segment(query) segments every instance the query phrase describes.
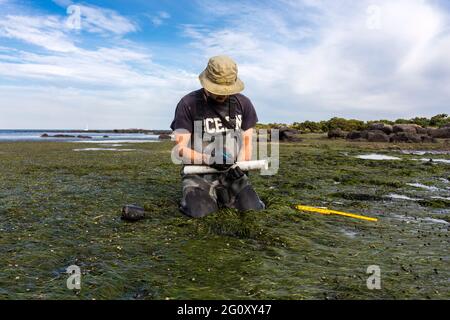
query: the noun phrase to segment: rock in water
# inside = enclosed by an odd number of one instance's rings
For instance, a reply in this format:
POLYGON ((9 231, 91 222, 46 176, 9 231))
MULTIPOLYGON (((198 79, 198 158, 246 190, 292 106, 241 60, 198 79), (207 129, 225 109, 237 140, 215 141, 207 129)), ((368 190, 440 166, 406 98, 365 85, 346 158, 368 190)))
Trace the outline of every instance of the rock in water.
POLYGON ((49 137, 56 138, 75 138, 75 136, 73 135, 59 134, 54 135, 49 137))
POLYGON ((160 139, 158 140, 170 140, 171 138, 171 136, 167 134, 160 134, 158 138, 160 139))
POLYGON ((132 221, 137 221, 145 218, 145 209, 141 207, 134 205, 125 205, 122 209, 122 213, 121 217, 123 220, 132 221))

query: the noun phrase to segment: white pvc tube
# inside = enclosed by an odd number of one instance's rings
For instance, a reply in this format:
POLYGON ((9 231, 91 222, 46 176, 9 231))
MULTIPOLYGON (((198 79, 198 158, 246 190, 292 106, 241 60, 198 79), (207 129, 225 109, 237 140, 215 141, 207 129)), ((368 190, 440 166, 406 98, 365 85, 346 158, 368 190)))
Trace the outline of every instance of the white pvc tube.
MULTIPOLYGON (((236 162, 235 166, 239 166, 241 170, 245 171, 262 170, 268 170, 268 160, 255 160, 253 161, 246 161, 236 162)), ((215 169, 208 166, 200 165, 188 165, 184 167, 183 172, 185 174, 207 174, 220 172, 215 169)))

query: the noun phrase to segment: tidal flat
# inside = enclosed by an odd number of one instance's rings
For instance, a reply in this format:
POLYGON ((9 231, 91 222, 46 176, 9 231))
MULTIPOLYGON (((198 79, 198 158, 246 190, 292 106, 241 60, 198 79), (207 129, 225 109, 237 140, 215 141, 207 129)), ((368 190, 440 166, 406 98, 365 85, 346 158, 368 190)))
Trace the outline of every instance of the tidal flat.
POLYGON ((264 211, 240 213, 226 208, 203 219, 191 219, 179 213, 178 204, 181 194, 180 167, 172 164, 170 156, 173 142, 123 144, 115 149, 135 149, 122 152, 101 149, 87 152, 74 151, 93 147, 93 143, 47 142, 0 142, 0 299, 450 299, 450 252, 449 248, 450 210, 450 165, 449 144, 444 141, 433 144, 403 144, 348 142, 344 140, 328 140, 322 135, 302 135, 303 141, 296 143, 280 143, 280 168, 275 176, 262 176, 255 172, 250 173, 251 182, 268 208, 264 211), (297 204, 328 208, 379 218, 377 222, 298 211, 293 207, 297 204), (147 219, 133 223, 121 220, 120 212, 124 204, 138 204, 147 210, 147 219), (80 290, 68 290, 66 267, 78 265, 82 273, 80 290), (367 267, 377 265, 381 272, 381 289, 369 290, 367 286, 367 267), (374 154, 386 156, 364 159, 357 156, 374 154))

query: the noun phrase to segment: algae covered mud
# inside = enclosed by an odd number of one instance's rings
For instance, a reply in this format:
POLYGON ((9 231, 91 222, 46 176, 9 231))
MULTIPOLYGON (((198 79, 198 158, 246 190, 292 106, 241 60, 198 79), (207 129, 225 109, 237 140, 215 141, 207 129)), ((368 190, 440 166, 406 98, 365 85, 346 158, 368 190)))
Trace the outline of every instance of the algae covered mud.
POLYGON ((312 134, 299 143, 280 145, 280 169, 276 176, 261 176, 251 173, 253 185, 267 205, 267 211, 240 214, 228 208, 202 219, 188 219, 177 210, 180 193, 180 168, 171 163, 170 154, 173 142, 169 141, 118 146, 110 149, 130 149, 125 152, 98 149, 87 152, 74 151, 92 147, 93 143, 41 142, 0 143, 0 299, 7 299, 264 299, 448 299, 450 295, 449 232, 450 210, 450 147, 443 142, 427 145, 435 152, 424 151, 424 145, 404 144, 375 144, 328 140, 312 134), (378 223, 296 210, 297 204, 328 208, 378 218, 378 223), (120 220, 120 209, 126 202, 145 206, 148 218, 137 223, 128 223, 120 220), (68 290, 66 268, 73 264, 81 269, 81 290, 68 290), (369 290, 367 286, 369 266, 379 266, 381 288, 369 290))

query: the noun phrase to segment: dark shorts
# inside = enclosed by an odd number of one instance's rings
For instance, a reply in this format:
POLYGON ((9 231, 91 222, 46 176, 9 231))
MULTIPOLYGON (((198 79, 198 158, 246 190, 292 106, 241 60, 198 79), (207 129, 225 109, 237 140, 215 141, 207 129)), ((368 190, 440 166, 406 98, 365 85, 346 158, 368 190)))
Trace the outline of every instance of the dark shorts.
POLYGON ((183 195, 180 205, 180 210, 185 214, 192 217, 202 217, 216 211, 222 207, 234 208, 240 211, 255 210, 264 210, 265 206, 256 193, 250 183, 249 178, 245 175, 238 179, 231 181, 226 178, 226 173, 218 173, 216 174, 188 175, 182 175, 182 191, 183 195))

